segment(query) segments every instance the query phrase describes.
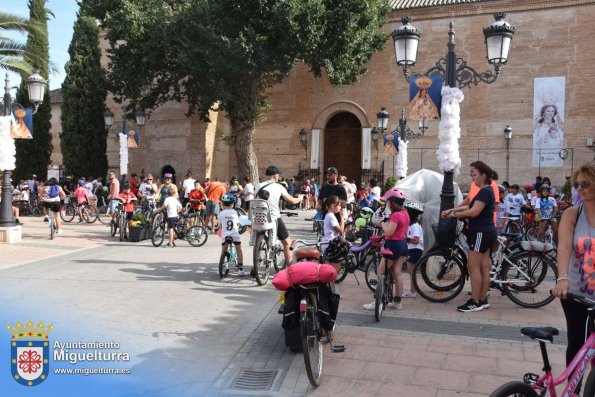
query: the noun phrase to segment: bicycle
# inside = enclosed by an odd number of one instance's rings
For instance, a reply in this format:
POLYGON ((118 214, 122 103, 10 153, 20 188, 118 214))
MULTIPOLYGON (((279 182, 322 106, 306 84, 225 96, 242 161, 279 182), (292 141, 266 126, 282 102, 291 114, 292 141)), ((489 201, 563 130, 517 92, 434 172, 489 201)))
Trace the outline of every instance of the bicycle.
POLYGON ((393 293, 395 282, 392 269, 388 267, 388 256, 392 256, 394 254, 390 250, 385 248, 380 251, 380 253, 385 259, 385 268, 383 280, 383 283, 378 283, 375 290, 375 318, 376 322, 380 321, 383 312, 387 305, 395 300, 393 293))
POLYGON ((122 241, 124 240, 126 222, 127 222, 126 218, 126 214, 124 210, 122 202, 118 202, 117 205, 115 215, 113 220, 110 224, 110 233, 112 237, 119 231, 119 240, 122 241))
MULTIPOLYGON (((200 225, 188 226, 188 216, 184 214, 181 214, 174 230, 176 238, 180 239, 184 239, 191 245, 195 247, 199 247, 205 244, 208 238, 207 230, 200 225)), ((166 233, 169 229, 167 225, 167 220, 162 210, 155 210, 155 213, 151 229, 151 239, 153 246, 158 247, 162 245, 166 233)))
POLYGON ((553 336, 560 334, 556 328, 548 327, 539 328, 527 327, 521 329, 522 334, 533 339, 537 339, 539 343, 543 362, 543 369, 544 375, 540 376, 532 373, 526 373, 523 377, 523 381, 514 381, 506 383, 495 390, 489 397, 522 396, 542 396, 547 395, 551 397, 557 396, 555 387, 567 381, 567 385, 562 392, 561 396, 575 396, 574 392, 580 383, 588 364, 592 365, 585 384, 585 389, 582 395, 591 397, 595 396, 595 328, 594 324, 595 316, 595 301, 568 292, 567 299, 572 299, 588 307, 588 317, 589 337, 570 363, 559 377, 554 377, 547 353, 546 340, 553 344, 553 336))
POLYGON ((281 244, 277 239, 277 234, 276 221, 271 218, 270 211, 268 204, 265 200, 255 199, 250 202, 250 220, 253 231, 250 238, 250 246, 253 246, 253 267, 252 274, 255 278, 258 285, 261 286, 267 283, 271 267, 274 267, 277 272, 286 266, 283 256, 283 248, 281 244))
POLYGON ((237 256, 237 252, 231 236, 228 236, 225 241, 227 245, 226 249, 221 254, 219 262, 219 274, 220 278, 224 278, 228 275, 230 268, 234 268, 238 265, 237 256))
MULTIPOLYGON (((554 250, 553 245, 527 241, 520 241, 522 235, 505 233, 498 237, 498 250, 492 254, 493 267, 491 273, 491 287, 499 290, 511 300, 522 307, 537 308, 549 304, 554 298, 548 292, 554 285, 558 274, 555 261, 548 253, 554 250)), ((460 227, 454 246, 449 248, 434 248, 422 256, 416 265, 413 272, 413 283, 420 296, 431 302, 445 302, 454 298, 463 290, 468 274, 466 266, 467 258, 464 247, 466 243, 460 227)))

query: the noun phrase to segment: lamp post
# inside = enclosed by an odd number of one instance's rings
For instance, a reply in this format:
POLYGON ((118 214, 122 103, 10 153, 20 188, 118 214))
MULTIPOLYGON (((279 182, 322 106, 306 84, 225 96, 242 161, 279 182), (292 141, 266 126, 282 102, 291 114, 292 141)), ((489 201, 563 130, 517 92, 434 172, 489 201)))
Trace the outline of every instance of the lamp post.
POLYGON ((378 161, 379 156, 378 145, 379 135, 379 131, 377 127, 373 127, 371 131, 371 138, 376 150, 376 158, 378 161))
POLYGON ((420 132, 416 132, 410 129, 407 125, 407 120, 405 116, 405 111, 406 110, 402 109, 401 114, 399 121, 399 127, 392 133, 397 133, 402 141, 407 141, 411 139, 421 139, 424 135, 429 126, 429 120, 425 119, 423 120, 419 120, 419 126, 420 132))
POLYGON ((510 141, 512 137, 512 129, 508 124, 504 130, 504 135, 506 142, 506 179, 508 182, 510 181, 509 174, 510 149, 510 141))
POLYGON ((301 143, 305 150, 304 159, 307 159, 307 133, 305 129, 306 128, 302 128, 299 133, 299 139, 301 143))
MULTIPOLYGON (((2 200, 0 206, 0 227, 12 227, 16 225, 12 210, 12 186, 10 180, 11 169, 3 169, 2 192, 2 200)), ((34 70, 34 74, 26 80, 28 90, 29 100, 34 106, 33 114, 35 114, 39 106, 43 101, 47 81, 34 70)), ((11 116, 12 100, 10 93, 10 80, 7 72, 6 74, 5 81, 4 108, 4 116, 11 116)))
MULTIPOLYGON (((446 56, 438 60, 433 67, 428 70, 424 75, 439 75, 443 77, 448 87, 455 88, 469 87, 484 82, 490 84, 496 81, 501 71, 501 66, 507 63, 511 41, 516 29, 515 27, 504 21, 505 14, 499 13, 494 15, 495 21, 483 30, 486 46, 488 63, 493 65, 495 72, 489 71, 480 73, 470 66, 462 58, 458 58, 455 52, 455 34, 453 21, 449 25, 448 39, 447 47, 448 51, 446 56)), ((412 76, 408 68, 415 65, 420 35, 420 31, 411 25, 409 16, 402 19, 402 25, 392 32, 396 57, 396 63, 402 67, 405 79, 409 82, 412 76)), ((440 211, 454 207, 454 185, 453 181, 454 173, 453 169, 443 169, 444 177, 442 188, 440 211)))
MULTIPOLYGON (((115 132, 115 139, 119 142, 120 133, 127 137, 128 135, 126 131, 127 129, 127 120, 128 114, 124 106, 122 109, 122 128, 121 132, 115 132)), ((112 127, 114 119, 114 113, 108 108, 103 114, 105 126, 108 130, 112 127)), ((145 114, 144 110, 140 109, 135 113, 136 122, 137 126, 142 128, 145 124, 145 114)), ((124 183, 125 179, 125 174, 121 174, 121 182, 124 183)))

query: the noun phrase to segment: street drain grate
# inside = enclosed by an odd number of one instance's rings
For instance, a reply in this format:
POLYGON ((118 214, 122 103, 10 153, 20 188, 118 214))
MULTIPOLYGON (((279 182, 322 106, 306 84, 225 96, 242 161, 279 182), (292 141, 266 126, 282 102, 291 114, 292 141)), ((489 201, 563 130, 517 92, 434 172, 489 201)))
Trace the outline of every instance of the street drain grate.
POLYGON ((233 383, 231 387, 232 389, 249 390, 268 390, 270 389, 279 370, 260 370, 244 369, 239 375, 233 383))

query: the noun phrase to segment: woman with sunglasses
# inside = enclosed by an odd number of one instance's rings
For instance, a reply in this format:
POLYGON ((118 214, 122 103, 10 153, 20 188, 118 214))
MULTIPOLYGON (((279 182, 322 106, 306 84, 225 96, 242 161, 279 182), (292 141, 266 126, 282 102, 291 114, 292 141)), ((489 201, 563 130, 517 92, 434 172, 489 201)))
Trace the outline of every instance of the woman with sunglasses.
POLYGON ((553 292, 554 296, 561 298, 561 302, 567 322, 568 344, 566 352, 566 359, 567 365, 580 349, 586 339, 587 325, 587 308, 583 305, 572 300, 566 300, 567 291, 590 299, 595 298, 595 268, 593 264, 595 257, 595 250, 593 246, 595 239, 595 162, 590 162, 580 167, 573 175, 573 182, 577 183, 579 193, 584 204, 568 208, 563 212, 559 227, 559 235, 557 257, 558 278, 553 292))
POLYGON ((143 183, 138 188, 137 196, 143 203, 143 207, 146 202, 147 208, 151 209, 151 210, 155 208, 155 197, 158 190, 158 186, 154 182, 153 174, 149 174, 143 183))

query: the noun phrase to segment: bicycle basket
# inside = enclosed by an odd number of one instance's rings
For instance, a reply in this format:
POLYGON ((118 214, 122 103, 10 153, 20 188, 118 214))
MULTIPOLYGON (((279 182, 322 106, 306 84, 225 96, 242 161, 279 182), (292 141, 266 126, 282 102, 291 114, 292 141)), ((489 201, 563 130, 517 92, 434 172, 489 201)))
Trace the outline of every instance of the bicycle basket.
POLYGON ((454 246, 457 237, 460 232, 457 228, 457 223, 456 219, 449 218, 443 220, 439 223, 435 233, 435 244, 440 247, 445 248, 449 248, 454 246))
POLYGON ((276 224, 271 217, 269 204, 266 200, 258 199, 254 199, 250 201, 250 207, 249 211, 250 219, 252 225, 252 229, 256 231, 261 231, 270 230, 274 228, 276 224))

